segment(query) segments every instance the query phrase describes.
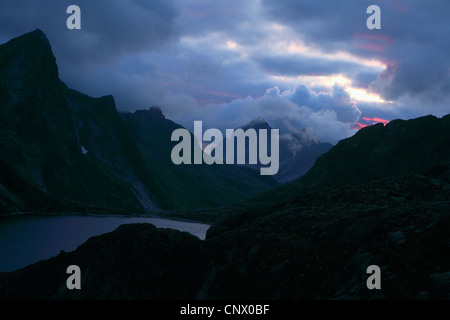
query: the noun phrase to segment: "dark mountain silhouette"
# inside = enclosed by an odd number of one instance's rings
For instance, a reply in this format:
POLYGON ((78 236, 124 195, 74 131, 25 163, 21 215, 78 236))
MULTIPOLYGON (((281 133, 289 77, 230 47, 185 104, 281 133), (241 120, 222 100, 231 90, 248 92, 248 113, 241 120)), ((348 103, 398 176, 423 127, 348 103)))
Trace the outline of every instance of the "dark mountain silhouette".
MULTIPOLYGON (((321 176, 329 175, 328 184, 308 189, 304 187, 294 195, 281 196, 280 189, 265 194, 263 201, 259 199, 236 208, 210 228, 205 242, 179 231, 155 229, 152 225, 134 225, 122 226, 110 233, 92 238, 73 252, 65 253, 14 272, 0 274, 0 299, 214 299, 411 299, 450 299, 450 263, 449 248, 450 208, 450 158, 447 152, 428 156, 429 163, 424 162, 422 149, 416 150, 417 140, 411 138, 410 128, 420 128, 422 141, 427 141, 427 150, 438 150, 448 143, 448 116, 441 119, 426 117, 400 123, 401 129, 376 126, 338 144, 333 152, 340 157, 339 148, 350 159, 361 157, 357 146, 370 146, 365 149, 369 160, 371 152, 386 155, 392 152, 405 155, 403 173, 386 173, 372 179, 360 178, 361 182, 332 180, 337 173, 329 171, 321 176), (65 286, 66 277, 57 271, 77 262, 84 272, 81 291, 68 291, 65 286), (381 268, 381 290, 369 290, 365 284, 369 276, 366 271, 372 264, 381 268), (392 144, 382 139, 388 131, 392 144), (391 150, 385 145, 396 145, 391 150), (440 139, 434 139, 437 131, 440 139)), ((317 166, 340 159, 329 153, 309 172, 315 172, 317 166)), ((379 158, 368 161, 371 166, 383 167, 392 161, 386 156, 384 165, 379 158)), ((363 168, 362 163, 354 172, 359 173, 363 168)), ((302 177, 292 184, 304 183, 302 177)), ((289 191, 288 186, 279 188, 289 191)))
MULTIPOLYGON (((334 146, 328 143, 324 143, 312 138, 304 130, 294 133, 285 133, 280 130, 279 139, 279 172, 273 176, 275 180, 282 184, 292 181, 302 176, 312 167, 319 156, 325 153, 334 146)), ((239 128, 245 131, 249 129, 254 129, 259 137, 259 130, 267 130, 268 134, 268 150, 271 155, 271 139, 270 132, 273 128, 261 117, 255 119, 249 123, 239 128)), ((262 167, 261 163, 253 164, 249 164, 249 148, 247 142, 245 152, 246 166, 257 169, 262 167)), ((237 148, 235 145, 234 159, 234 163, 237 163, 237 148)), ((223 140, 225 145, 224 150, 226 150, 226 139, 223 140)))
MULTIPOLYGON (((83 154, 82 146, 89 144, 84 139, 84 128, 77 125, 92 114, 91 122, 114 119, 114 103, 111 97, 95 99, 83 95, 66 87, 58 78, 58 71, 50 45, 45 35, 41 31, 37 30, 14 39, 0 47, 0 115, 1 127, 0 132, 1 144, 0 160, 13 168, 16 174, 40 191, 64 201, 69 200, 107 207, 128 209, 138 211, 143 209, 128 185, 109 168, 101 163, 100 159, 90 154, 83 154)), ((2 198, 4 203, 12 202, 18 211, 33 210, 33 204, 23 204, 30 195, 7 191, 9 186, 3 186, 2 198)))
POLYGON ((400 177, 409 173, 425 174, 434 168, 444 165, 445 166, 450 158, 450 115, 439 118, 432 115, 409 120, 395 120, 386 125, 379 124, 361 129, 352 137, 342 140, 328 152, 318 158, 313 168, 300 178, 264 195, 258 199, 268 199, 268 197, 287 199, 312 189, 319 189, 325 187, 344 185, 358 184, 389 177, 400 177))
POLYGON ((112 96, 92 98, 69 88, 59 79, 57 65, 48 40, 42 31, 36 30, 0 46, 0 162, 12 170, 0 172, 0 203, 1 213, 31 211, 79 211, 95 211, 120 210, 126 212, 138 212, 163 209, 186 208, 221 205, 242 200, 277 185, 273 179, 259 176, 257 172, 248 168, 228 167, 208 167, 194 168, 186 166, 175 168, 170 159, 170 130, 179 126, 164 118, 161 112, 154 109, 122 117, 118 113, 112 96), (15 181, 23 181, 21 189, 15 181))
POLYGON ((117 299, 191 299, 199 289, 203 272, 206 268, 202 263, 202 250, 201 241, 196 237, 189 234, 167 229, 158 229, 149 224, 122 225, 114 232, 92 238, 86 243, 80 246, 75 254, 62 252, 56 257, 45 263, 39 263, 24 269, 19 274, 13 286, 3 281, 7 275, 0 273, 0 299, 46 299, 50 298, 59 299, 117 299), (68 291, 66 285, 66 278, 65 269, 76 262, 83 272, 81 286, 82 290, 68 291), (37 278, 32 279, 36 273, 42 274, 37 278), (59 270, 64 264, 63 271, 59 270), (59 288, 60 292, 53 291, 59 288))
MULTIPOLYGON (((171 160, 171 149, 179 142, 171 142, 172 131, 183 127, 165 118, 160 108, 155 106, 147 110, 140 110, 133 113, 123 113, 122 117, 133 137, 139 143, 139 154, 143 154, 144 160, 138 165, 141 180, 156 197, 160 206, 166 209, 197 208, 195 207, 224 205, 242 200, 248 197, 249 193, 255 195, 278 185, 272 177, 260 176, 259 171, 239 166, 209 165, 174 165, 171 160)), ((195 141, 192 133, 190 141, 195 141)), ((201 148, 194 144, 193 148, 201 148)))

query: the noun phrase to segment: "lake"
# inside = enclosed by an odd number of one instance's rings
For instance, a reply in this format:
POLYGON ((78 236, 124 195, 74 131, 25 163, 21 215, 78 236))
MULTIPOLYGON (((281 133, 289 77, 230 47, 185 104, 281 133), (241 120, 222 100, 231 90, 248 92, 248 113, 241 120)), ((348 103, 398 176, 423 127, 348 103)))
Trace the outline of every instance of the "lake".
POLYGON ((120 225, 135 223, 150 223, 159 228, 168 228, 191 233, 203 240, 210 225, 205 224, 158 218, 107 216, 49 215, 14 215, 10 216, 0 217, 0 272, 7 272, 16 270, 41 260, 50 258, 59 254, 60 250, 69 252, 75 250, 78 246, 87 241, 90 237, 113 231, 120 225))

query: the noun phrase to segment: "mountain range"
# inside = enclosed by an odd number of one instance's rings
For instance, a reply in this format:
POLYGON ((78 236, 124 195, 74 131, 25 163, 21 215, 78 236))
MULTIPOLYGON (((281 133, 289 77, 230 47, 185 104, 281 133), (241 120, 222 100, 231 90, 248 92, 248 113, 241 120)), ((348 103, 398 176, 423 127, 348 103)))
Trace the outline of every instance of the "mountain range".
POLYGON ((176 166, 171 162, 170 153, 174 144, 170 139, 172 131, 182 127, 165 118, 157 106, 146 110, 120 114, 117 110, 112 96, 93 98, 67 87, 58 77, 58 68, 49 42, 42 30, 36 30, 0 45, 0 164, 7 170, 2 170, 0 176, 0 212, 101 212, 116 211, 134 213, 172 209, 204 207, 222 205, 241 201, 278 185, 271 177, 263 177, 255 170, 238 166, 199 165, 191 166, 176 166))
MULTIPOLYGON (((275 189, 233 208, 210 228, 204 241, 186 233, 170 230, 157 229, 149 224, 124 225, 112 232, 92 238, 72 252, 62 252, 57 256, 10 273, 0 274, 0 299, 157 299, 214 300, 271 299, 294 300, 327 299, 362 300, 397 299, 419 300, 428 299, 450 299, 450 258, 449 254, 450 204, 450 158, 446 152, 429 156, 428 163, 419 158, 424 154, 415 149, 418 142, 410 136, 412 129, 421 128, 421 139, 428 142, 428 150, 436 150, 449 143, 449 115, 443 118, 427 117, 394 123, 393 127, 376 126, 344 141, 322 156, 310 172, 316 172, 318 166, 324 166, 328 163, 341 163, 341 148, 356 148, 345 155, 350 159, 360 156, 358 148, 370 145, 364 157, 376 160, 377 168, 388 167, 393 161, 391 157, 403 154, 402 163, 405 169, 399 174, 380 173, 381 177, 360 177, 360 183, 352 177, 345 181, 333 179, 343 173, 330 171, 317 174, 318 183, 308 190, 304 184, 307 178, 299 178, 290 185, 275 189), (61 271, 75 260, 83 271, 82 290, 65 290, 65 274, 61 271), (368 275, 365 270, 372 265, 379 266, 381 271, 381 290, 369 290, 366 285, 368 275), (391 144, 383 139, 391 131, 391 144), (441 134, 439 139, 432 139, 438 130, 441 134)), ((362 170, 362 163, 353 173, 362 170)))

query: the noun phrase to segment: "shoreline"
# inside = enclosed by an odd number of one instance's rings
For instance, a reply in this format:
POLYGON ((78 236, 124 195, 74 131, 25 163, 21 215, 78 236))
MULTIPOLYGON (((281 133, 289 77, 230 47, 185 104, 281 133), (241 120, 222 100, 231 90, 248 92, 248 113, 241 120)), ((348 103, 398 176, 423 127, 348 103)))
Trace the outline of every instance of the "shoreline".
POLYGON ((3 215, 0 215, 0 220, 2 217, 23 216, 74 216, 97 217, 101 217, 134 218, 156 218, 166 220, 178 221, 183 222, 196 223, 211 226, 213 225, 213 222, 204 221, 200 220, 183 218, 176 216, 169 216, 160 214, 150 213, 146 213, 142 214, 138 213, 130 214, 107 214, 93 213, 71 212, 62 212, 58 213, 54 212, 53 213, 49 212, 42 213, 34 212, 15 212, 3 215))
MULTIPOLYGON (((148 224, 152 225, 158 229, 168 229, 190 234, 202 241, 206 240, 207 231, 212 225, 197 221, 189 221, 186 219, 162 217, 154 214, 107 215, 80 213, 73 212, 69 213, 41 213, 17 212, 13 214, 4 215, 5 219, 0 218, 0 226, 4 223, 8 226, 8 218, 15 224, 16 219, 19 224, 34 224, 42 219, 46 223, 57 229, 62 225, 67 226, 63 219, 95 219, 91 220, 94 232, 91 235, 92 229, 88 232, 85 240, 80 241, 74 248, 68 249, 61 245, 60 251, 71 252, 94 236, 103 235, 114 231, 120 226, 130 224, 148 224), (98 231, 96 226, 104 225, 107 228, 112 225, 111 230, 102 231, 98 231), (102 217, 106 221, 101 221, 102 217), (62 219, 60 223, 58 218, 62 219), (140 221, 133 221, 135 219, 140 221)), ((34 261, 28 263, 13 270, 8 271, 2 270, 0 274, 7 273, 22 269, 42 260, 47 260, 58 255, 57 250, 50 255, 40 256, 34 261)), ((65 245, 72 245, 71 241, 64 241, 65 245)), ((15 250, 24 246, 20 245, 14 246, 15 250)), ((0 256, 0 260, 6 257, 0 256)), ((91 225, 86 222, 85 226, 91 225)), ((3 248, 0 245, 0 251, 3 248)), ((75 229, 78 227, 75 224, 75 229)), ((83 230, 82 234, 86 233, 83 230)))

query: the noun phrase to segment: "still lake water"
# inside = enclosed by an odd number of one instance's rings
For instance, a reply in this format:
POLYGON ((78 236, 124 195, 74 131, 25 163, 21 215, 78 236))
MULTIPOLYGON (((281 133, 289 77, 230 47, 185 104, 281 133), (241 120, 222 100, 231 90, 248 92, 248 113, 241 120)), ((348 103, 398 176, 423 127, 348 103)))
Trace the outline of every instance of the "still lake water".
POLYGON ((65 216, 51 215, 16 215, 12 216, 0 217, 0 272, 7 272, 16 270, 41 260, 50 258, 59 254, 60 250, 69 252, 75 250, 78 246, 87 241, 90 237, 113 231, 120 225, 135 223, 150 223, 159 228, 168 228, 191 233, 203 240, 206 236, 206 232, 210 226, 205 224, 157 218, 102 216, 85 216, 69 215, 65 216))

